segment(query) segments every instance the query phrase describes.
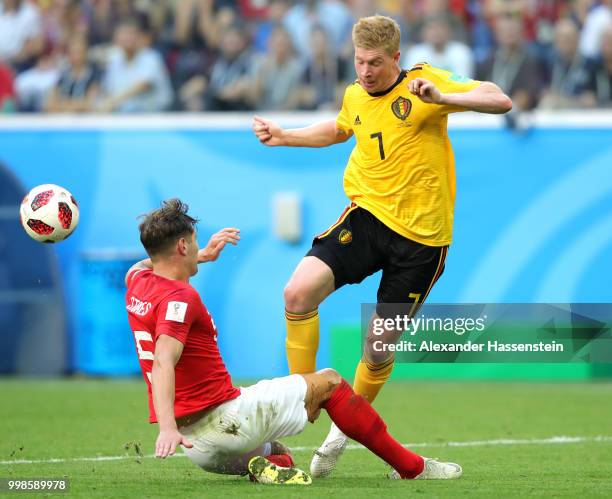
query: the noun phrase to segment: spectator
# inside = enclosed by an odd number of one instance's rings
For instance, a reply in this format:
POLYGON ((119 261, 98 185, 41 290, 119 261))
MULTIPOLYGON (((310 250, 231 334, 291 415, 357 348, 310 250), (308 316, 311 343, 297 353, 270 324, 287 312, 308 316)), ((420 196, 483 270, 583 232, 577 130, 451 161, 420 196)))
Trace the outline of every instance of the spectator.
POLYGON ((220 48, 220 41, 222 36, 228 28, 237 22, 236 12, 231 8, 223 5, 220 1, 208 0, 182 0, 174 3, 174 42, 170 56, 170 64, 174 87, 180 89, 192 77, 209 73, 215 58, 220 48))
POLYGON ((135 2, 128 0, 85 0, 83 8, 88 25, 89 43, 90 46, 105 45, 111 44, 114 31, 117 25, 125 19, 134 19, 138 18, 135 2))
POLYGON ((223 34, 221 48, 221 56, 213 66, 207 91, 205 95, 206 99, 206 109, 215 111, 232 110, 244 110, 249 109, 248 100, 248 92, 251 85, 251 56, 243 29, 239 26, 234 26, 223 34))
POLYGON ((467 9, 469 17, 470 41, 474 59, 477 65, 483 62, 486 58, 490 56, 494 47, 494 38, 493 31, 486 12, 486 5, 479 0, 469 0, 467 3, 467 9))
POLYGON ((529 28, 533 30, 535 40, 540 50, 544 50, 551 47, 554 42, 554 35, 556 23, 560 18, 565 5, 566 1, 552 0, 532 0, 528 3, 529 9, 528 18, 529 28))
POLYGON ((355 15, 355 13, 359 13, 359 17, 373 15, 377 13, 383 14, 393 18, 401 18, 405 11, 409 9, 412 10, 416 2, 413 0, 349 0, 349 5, 353 5, 351 9, 355 15), (356 5, 361 4, 360 7, 356 5))
POLYGON ((612 0, 600 0, 600 4, 589 12, 586 18, 580 39, 580 50, 583 56, 590 58, 595 58, 599 56, 599 52, 601 45, 601 37, 606 28, 612 24, 612 8, 611 6, 612 0))
POLYGON ((182 103, 184 108, 190 111, 200 111, 204 109, 215 111, 233 111, 249 109, 248 100, 248 91, 250 86, 251 56, 247 47, 246 38, 240 26, 236 25, 225 32, 222 38, 220 56, 213 65, 209 83, 203 75, 195 76, 184 85, 180 93, 182 103))
POLYGON ((570 0, 567 6, 567 10, 564 16, 573 21, 575 25, 579 32, 581 32, 589 12, 593 4, 594 0, 570 0))
POLYGON ((574 22, 569 19, 564 19, 557 22, 555 27, 553 56, 547 76, 548 86, 541 99, 540 107, 547 108, 563 108, 594 105, 594 97, 592 93, 586 91, 589 77, 585 60, 578 51, 578 40, 579 34, 574 22))
POLYGON ((297 108, 299 101, 299 85, 303 70, 302 66, 294 54, 290 36, 284 28, 278 26, 270 36, 268 52, 259 58, 254 68, 254 82, 251 94, 252 101, 257 109, 276 110, 288 110, 297 108))
POLYGON ((523 42, 523 24, 521 19, 515 16, 500 16, 495 22, 495 32, 497 43, 497 48, 494 53, 483 62, 477 69, 477 80, 492 81, 500 86, 504 92, 512 98, 515 110, 530 110, 536 105, 541 85, 540 65, 537 59, 529 53, 523 42))
POLYGON ((520 18, 522 22, 524 38, 534 50, 542 51, 551 46, 553 35, 554 25, 558 19, 565 2, 557 0, 485 0, 485 9, 489 18, 493 20, 502 16, 508 16, 520 18))
POLYGON ((513 17, 520 18, 523 23, 523 34, 525 31, 525 21, 524 17, 528 10, 528 0, 484 0, 484 5, 486 14, 489 19, 494 20, 503 17, 513 17))
POLYGON ((146 5, 145 12, 141 13, 141 16, 146 18, 148 27, 151 34, 152 40, 151 46, 159 51, 166 57, 167 51, 173 46, 174 40, 175 25, 174 10, 177 5, 180 5, 184 2, 175 0, 148 0, 140 5, 146 5))
MULTIPOLYGON (((354 19, 358 19, 362 17, 365 17, 373 15, 377 13, 382 14, 388 15, 389 17, 393 17, 393 13, 378 8, 380 2, 376 0, 347 0, 347 5, 349 8, 354 19)), ((397 0, 392 0, 393 3, 397 0)))
POLYGON ((172 92, 166 69, 160 55, 153 49, 143 46, 144 42, 143 34, 137 22, 130 20, 125 20, 115 30, 115 46, 108 56, 106 72, 103 82, 103 88, 106 98, 99 110, 107 112, 115 111, 122 112, 157 112, 165 110, 172 103, 172 92))
POLYGON ((174 9, 174 40, 179 47, 188 48, 200 49, 207 46, 215 46, 217 41, 213 40, 215 31, 214 26, 213 5, 213 1, 184 0, 173 3, 174 9))
POLYGON ((418 43, 423 39, 423 31, 426 20, 436 17, 445 16, 450 26, 451 32, 450 39, 465 42, 468 40, 466 24, 462 16, 458 15, 451 7, 451 2, 448 0, 424 0, 421 2, 414 2, 420 4, 419 9, 420 15, 412 17, 412 21, 410 24, 410 29, 412 33, 411 40, 418 43))
POLYGON ((330 46, 335 54, 340 53, 345 46, 351 42, 351 34, 353 19, 350 11, 341 0, 304 0, 295 4, 286 14, 283 23, 291 38, 295 50, 303 60, 308 60, 312 55, 310 51, 310 35, 315 25, 322 26, 326 31, 330 40, 330 46))
POLYGON ((0 58, 10 64, 18 71, 25 69, 33 64, 37 56, 42 52, 44 45, 41 20, 39 10, 32 4, 24 0, 0 0, 0 58))
POLYGON ((98 69, 88 61, 88 46, 86 37, 82 35, 75 35, 68 43, 68 54, 69 66, 63 71, 55 88, 50 92, 45 108, 47 112, 69 112, 76 113, 93 111, 95 106, 99 91, 100 75, 98 69))
POLYGON ((469 78, 474 77, 474 60, 469 47, 463 43, 451 40, 451 27, 445 16, 438 15, 425 20, 423 32, 423 42, 410 48, 402 59, 402 67, 409 68, 419 62, 426 61, 432 65, 469 78))
POLYGON ((268 45, 268 40, 275 27, 281 23, 289 8, 288 0, 271 0, 268 9, 267 18, 257 26, 253 40, 253 48, 256 52, 261 53, 266 52, 268 45))
POLYGON ((34 66, 18 74, 15 80, 15 85, 18 101, 18 107, 21 112, 39 112, 43 111, 47 97, 52 88, 56 85, 60 75, 60 67, 57 55, 51 49, 49 44, 45 49, 38 57, 34 66))
POLYGON ((42 21, 45 40, 54 48, 62 51, 66 49, 69 42, 75 35, 86 35, 87 31, 87 19, 83 11, 81 0, 54 0, 49 2, 47 8, 42 11, 42 21))
POLYGON ((0 62, 0 111, 14 107, 32 112, 42 107, 49 112, 85 112, 94 108, 124 112, 146 112, 180 108, 191 111, 256 109, 268 106, 274 109, 325 109, 337 104, 340 85, 355 80, 350 34, 353 18, 382 11, 404 22, 407 42, 417 43, 402 52, 402 66, 407 68, 422 60, 461 75, 495 79, 514 99, 516 109, 544 108, 587 107, 596 101, 607 102, 607 58, 601 54, 608 27, 612 25, 612 0, 43 0, 0 0, 0 62), (285 36, 276 32, 279 25, 289 32, 295 52, 277 44, 285 36), (69 65, 56 83, 60 54, 66 52, 69 65), (118 27, 133 23, 138 20, 137 34, 120 35, 118 27), (240 32, 233 27, 246 20, 249 24, 240 32), (464 44, 469 33, 470 51, 464 44), (578 53, 573 49, 578 35, 578 53), (178 89, 175 103, 172 88, 178 89), (117 44, 111 44, 115 31, 117 44), (264 55, 253 59, 253 52, 264 55), (281 84, 272 85, 276 76, 281 84), (90 44, 78 40, 85 37, 90 44))
POLYGON ((315 26, 311 34, 311 44, 310 51, 312 55, 306 66, 302 79, 302 83, 300 91, 300 107, 308 110, 334 108, 340 93, 339 82, 342 74, 341 63, 338 57, 334 56, 329 47, 329 41, 325 30, 319 26, 315 26))
POLYGON ((594 93, 598 107, 612 108, 612 26, 610 26, 603 31, 601 38, 601 43, 600 47, 601 57, 595 66, 594 66, 590 75, 589 89, 594 93))
POLYGON ((13 111, 15 107, 15 103, 14 103, 16 95, 14 85, 14 77, 11 68, 0 60, 0 113, 7 113, 13 111))
POLYGON ((265 19, 268 15, 269 0, 230 0, 234 7, 238 5, 239 17, 247 22, 265 19))

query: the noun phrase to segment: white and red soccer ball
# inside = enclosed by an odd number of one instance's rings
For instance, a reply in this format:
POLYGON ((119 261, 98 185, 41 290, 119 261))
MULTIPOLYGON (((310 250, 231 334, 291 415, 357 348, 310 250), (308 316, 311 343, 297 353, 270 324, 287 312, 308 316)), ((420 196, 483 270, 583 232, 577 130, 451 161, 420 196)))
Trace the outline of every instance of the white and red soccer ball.
POLYGON ((20 205, 20 219, 26 233, 36 241, 47 243, 53 243, 61 241, 70 236, 79 223, 79 209, 76 201, 69 191, 57 185, 51 184, 45 184, 33 188, 26 196, 20 205))

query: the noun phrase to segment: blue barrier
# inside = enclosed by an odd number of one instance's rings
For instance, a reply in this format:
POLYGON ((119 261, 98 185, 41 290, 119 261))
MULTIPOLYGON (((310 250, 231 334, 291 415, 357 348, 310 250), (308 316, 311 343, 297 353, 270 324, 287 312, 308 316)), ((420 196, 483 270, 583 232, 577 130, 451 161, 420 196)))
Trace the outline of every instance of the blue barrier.
POLYGON ((128 375, 140 373, 140 368, 135 352, 134 340, 129 333, 129 326, 125 312, 125 285, 124 280, 126 272, 135 261, 131 256, 114 253, 93 253, 83 254, 80 264, 80 280, 79 293, 82 298, 78 310, 78 332, 75 336, 75 370, 81 373, 95 375, 128 375))
MULTIPOLYGON (((199 239, 202 246, 212 232, 226 226, 237 226, 243 231, 240 246, 227 248, 218 262, 202 265, 193 281, 219 326, 219 344, 231 372, 237 377, 275 376, 286 373, 282 287, 309 246, 311 237, 334 222, 346 203, 341 182, 342 172, 353 142, 319 150, 263 148, 250 133, 245 127, 234 129, 175 130, 31 129, 0 132, 0 157, 27 187, 51 181, 69 188, 81 205, 81 224, 73 237, 56 247, 64 277, 71 334, 77 346, 92 340, 83 327, 82 309, 86 308, 92 331, 107 313, 125 317, 124 304, 95 297, 105 295, 83 274, 82 253, 103 248, 140 252, 136 218, 169 197, 179 197, 190 204, 191 212, 200 218, 199 239), (304 239, 297 245, 276 240, 271 227, 271 198, 279 191, 297 191, 304 199, 304 239)), ((451 130, 457 165, 457 195, 454 242, 448 257, 445 274, 430 295, 431 302, 611 302, 612 292, 609 282, 612 253, 612 126, 596 128, 547 127, 520 134, 497 128, 451 130)), ((321 306, 322 338, 318 362, 321 367, 329 363, 328 331, 332 325, 359 321, 360 303, 374 301, 378 277, 373 275, 361 286, 342 289, 321 306)), ((115 371, 112 356, 90 345, 97 356, 92 362, 104 372, 115 371)), ((70 368, 91 366, 78 347, 70 368)), ((116 334, 128 337, 131 332, 117 328, 116 334)))

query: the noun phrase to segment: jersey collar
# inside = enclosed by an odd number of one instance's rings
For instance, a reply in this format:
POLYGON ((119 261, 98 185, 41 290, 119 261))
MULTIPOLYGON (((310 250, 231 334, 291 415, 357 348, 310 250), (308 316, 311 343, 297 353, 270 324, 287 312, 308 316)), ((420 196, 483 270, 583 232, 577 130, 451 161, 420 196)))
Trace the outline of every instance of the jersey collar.
POLYGON ((407 70, 400 70, 400 72, 397 79, 390 87, 385 90, 379 92, 371 93, 367 92, 370 96, 374 97, 378 97, 386 95, 389 93, 397 86, 403 81, 407 74, 407 70))

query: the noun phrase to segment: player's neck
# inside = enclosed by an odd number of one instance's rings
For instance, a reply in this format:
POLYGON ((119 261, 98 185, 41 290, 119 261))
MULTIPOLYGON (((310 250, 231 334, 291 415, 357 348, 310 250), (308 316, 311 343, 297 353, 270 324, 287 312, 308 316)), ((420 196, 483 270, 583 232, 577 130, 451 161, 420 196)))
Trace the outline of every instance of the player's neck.
POLYGON ((367 92, 372 96, 377 96, 384 95, 392 88, 397 84, 401 74, 401 70, 397 65, 396 68, 390 76, 388 81, 384 85, 382 90, 375 92, 367 92))
POLYGON ((387 90, 396 84, 399 77, 401 73, 401 69, 396 65, 394 70, 387 85, 385 86, 385 90, 387 90))
POLYGON ((175 280, 183 282, 188 283, 190 277, 190 273, 184 269, 177 266, 170 262, 159 262, 154 264, 153 269, 154 274, 167 279, 171 280, 175 280))

